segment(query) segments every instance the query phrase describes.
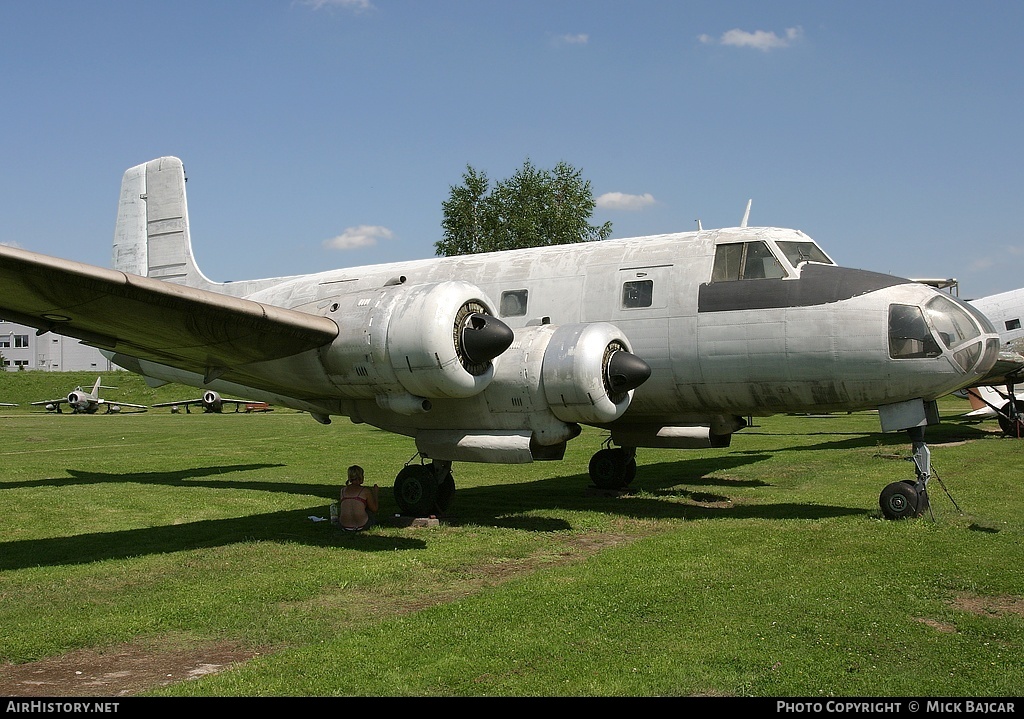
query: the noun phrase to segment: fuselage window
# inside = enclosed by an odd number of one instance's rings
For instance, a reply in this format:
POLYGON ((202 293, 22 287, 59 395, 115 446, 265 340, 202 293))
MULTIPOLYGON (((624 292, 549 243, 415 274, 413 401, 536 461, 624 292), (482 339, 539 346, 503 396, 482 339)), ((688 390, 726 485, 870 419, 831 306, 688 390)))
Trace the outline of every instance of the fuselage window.
POLYGON ((781 278, 787 276, 781 264, 762 240, 753 242, 722 244, 717 247, 712 279, 713 282, 748 279, 781 278))
POLYGON ((780 240, 775 242, 792 265, 796 267, 802 262, 808 261, 829 264, 833 264, 831 260, 826 256, 814 242, 808 241, 784 241, 780 240))
POLYGON ((622 308, 638 308, 651 307, 653 300, 653 280, 637 280, 623 283, 622 300, 622 308))
POLYGON ((894 304, 889 307, 889 354, 893 359, 937 357, 941 355, 941 350, 931 333, 920 308, 916 306, 894 304))
POLYGON ((1021 329, 1021 323, 1020 319, 1014 319, 1005 321, 1005 327, 1007 331, 1013 330, 1017 330, 1021 329))
POLYGON ((499 312, 501 317, 511 317, 524 316, 527 312, 527 308, 528 290, 522 289, 502 292, 501 296, 499 312))

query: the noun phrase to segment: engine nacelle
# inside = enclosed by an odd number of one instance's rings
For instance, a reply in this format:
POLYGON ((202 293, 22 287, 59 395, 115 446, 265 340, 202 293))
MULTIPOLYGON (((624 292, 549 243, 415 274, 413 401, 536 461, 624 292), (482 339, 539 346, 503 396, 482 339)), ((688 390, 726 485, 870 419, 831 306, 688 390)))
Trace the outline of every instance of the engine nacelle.
POLYGON ((67 402, 74 412, 83 413, 91 413, 95 412, 96 408, 95 404, 88 395, 81 391, 76 390, 71 392, 67 396, 67 402))
POLYGON ((542 382, 545 396, 553 414, 561 421, 588 424, 599 424, 611 422, 620 417, 629 406, 634 390, 650 376, 651 369, 644 361, 632 354, 628 340, 617 327, 609 323, 598 322, 562 325, 556 328, 545 351, 542 368, 542 382))
POLYGON ((216 392, 211 390, 204 391, 202 398, 202 402, 205 409, 215 412, 220 412, 222 408, 222 403, 220 395, 216 392))
POLYGON ((493 316, 493 304, 480 288, 460 280, 419 285, 395 284, 369 290, 353 292, 337 298, 330 315, 339 325, 340 334, 323 355, 323 361, 333 383, 356 397, 386 397, 380 401, 382 406, 394 403, 396 397, 404 397, 402 407, 424 406, 414 398, 466 398, 482 392, 492 381, 494 372, 492 360, 512 343, 513 331, 493 316))
POLYGON ((580 424, 602 424, 614 421, 628 408, 634 389, 648 379, 651 369, 645 362, 631 353, 629 342, 618 328, 608 323, 563 325, 533 325, 515 329, 515 342, 495 362, 495 379, 481 396, 484 406, 474 405, 476 414, 467 414, 464 419, 472 429, 451 428, 421 429, 415 433, 418 450, 427 457, 455 461, 512 463, 561 458, 567 442, 580 434, 580 424))

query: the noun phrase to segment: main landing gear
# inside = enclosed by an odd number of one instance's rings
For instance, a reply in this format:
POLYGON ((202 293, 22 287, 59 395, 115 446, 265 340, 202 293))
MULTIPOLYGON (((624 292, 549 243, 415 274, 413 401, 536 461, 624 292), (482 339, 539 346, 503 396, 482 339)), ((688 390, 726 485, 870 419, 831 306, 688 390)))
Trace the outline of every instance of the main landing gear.
POLYGON ((1019 439, 1024 438, 1024 400, 1016 400, 1012 385, 1008 385, 1006 397, 1008 401, 997 413, 999 425, 1004 435, 1019 439))
POLYGON ((1006 385, 1005 393, 995 387, 991 387, 1005 402, 1000 408, 988 401, 980 394, 972 389, 966 391, 979 400, 995 412, 999 426, 1005 436, 1019 439, 1024 438, 1024 399, 1016 399, 1014 392, 1014 385, 1011 383, 1006 385))
POLYGON ((436 460, 426 464, 407 464, 397 475, 394 486, 394 496, 401 513, 406 516, 421 517, 444 514, 450 506, 455 493, 455 485, 451 469, 453 462, 436 460))
POLYGON ((929 507, 927 487, 931 474, 930 451, 924 440, 924 427, 914 427, 907 430, 912 442, 913 451, 912 456, 915 466, 917 479, 891 483, 882 490, 879 500, 881 511, 886 518, 893 520, 922 516, 929 507))
POLYGON ((594 454, 589 464, 589 474, 592 481, 599 489, 618 490, 623 489, 629 485, 636 476, 637 466, 634 447, 623 447, 611 448, 610 440, 605 442, 605 447, 594 454))

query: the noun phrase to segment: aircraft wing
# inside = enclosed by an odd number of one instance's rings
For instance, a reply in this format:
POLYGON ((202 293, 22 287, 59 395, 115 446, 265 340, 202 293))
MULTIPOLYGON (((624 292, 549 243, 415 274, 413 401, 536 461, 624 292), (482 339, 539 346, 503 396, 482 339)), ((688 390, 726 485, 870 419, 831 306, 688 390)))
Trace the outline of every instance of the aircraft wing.
MULTIPOLYGON (((201 398, 196 398, 192 399, 182 400, 154 404, 150 406, 154 408, 171 406, 175 406, 194 405, 192 406, 204 405, 204 400, 201 398)), ((222 403, 241 405, 260 402, 258 400, 238 399, 224 398, 220 398, 217 400, 222 403)))
POLYGON ((0 403, 0 406, 9 407, 15 407, 19 405, 15 403, 14 403, 0 403))
POLYGON ((170 402, 157 403, 150 406, 154 408, 158 408, 172 406, 181 406, 190 405, 195 406, 204 404, 201 398, 193 399, 170 402))
POLYGON ((98 402, 103 405, 116 405, 120 407, 125 407, 141 409, 147 409, 150 407, 147 405, 136 404, 130 403, 117 401, 104 399, 100 399, 98 402))
POLYGON ((32 406, 53 405, 59 405, 63 403, 67 403, 67 397, 61 397, 61 398, 49 400, 32 402, 30 403, 32 406))
POLYGON ((337 325, 328 318, 53 257, 0 245, 0 317, 78 339, 90 345, 208 375, 215 368, 238 366, 297 354, 330 343, 338 333, 337 325))

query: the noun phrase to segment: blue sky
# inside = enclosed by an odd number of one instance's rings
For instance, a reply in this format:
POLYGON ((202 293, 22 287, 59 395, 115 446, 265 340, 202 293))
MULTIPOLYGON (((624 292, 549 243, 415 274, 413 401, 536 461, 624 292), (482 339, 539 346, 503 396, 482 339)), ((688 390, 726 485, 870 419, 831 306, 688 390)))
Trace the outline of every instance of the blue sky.
POLYGON ((166 154, 185 162, 193 247, 203 271, 213 280, 241 280, 432 256, 441 232, 441 204, 469 164, 496 180, 510 176, 527 158, 543 169, 564 161, 581 170, 600 202, 593 221, 612 221, 614 238, 738 224, 751 198, 750 224, 799 228, 815 238, 840 264, 910 277, 956 277, 965 299, 1024 287, 1022 115, 1024 105, 1024 3, 1013 1, 768 2, 571 0, 179 0, 174 2, 3 0, 0 4, 0 243, 109 267, 120 178, 126 168, 166 154))

